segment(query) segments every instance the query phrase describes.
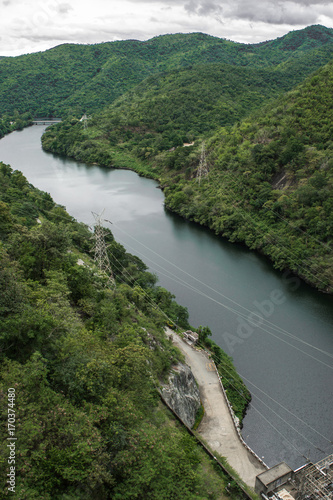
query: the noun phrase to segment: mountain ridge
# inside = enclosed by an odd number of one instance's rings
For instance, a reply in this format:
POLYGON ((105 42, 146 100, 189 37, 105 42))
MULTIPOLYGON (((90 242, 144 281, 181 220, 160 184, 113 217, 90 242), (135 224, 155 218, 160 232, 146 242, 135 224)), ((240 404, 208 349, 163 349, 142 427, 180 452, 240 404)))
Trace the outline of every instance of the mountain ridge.
POLYGON ((259 67, 276 65, 289 62, 305 52, 309 60, 312 52, 311 64, 314 70, 326 63, 333 55, 333 29, 320 26, 306 28, 272 41, 261 44, 244 44, 200 33, 164 35, 145 41, 126 40, 89 45, 69 44, 62 44, 43 52, 1 59, 0 64, 0 114, 13 114, 15 109, 22 113, 28 111, 44 115, 52 115, 73 113, 77 115, 84 112, 94 112, 109 104, 150 75, 192 65, 216 63, 224 63, 240 66, 259 67), (297 48, 292 50, 280 50, 280 44, 289 38, 301 40, 297 48))

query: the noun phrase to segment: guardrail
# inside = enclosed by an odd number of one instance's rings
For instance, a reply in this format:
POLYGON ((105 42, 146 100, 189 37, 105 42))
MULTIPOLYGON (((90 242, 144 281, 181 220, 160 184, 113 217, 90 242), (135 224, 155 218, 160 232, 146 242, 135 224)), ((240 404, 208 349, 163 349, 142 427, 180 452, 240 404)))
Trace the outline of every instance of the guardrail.
POLYGON ((160 394, 161 400, 177 419, 187 430, 190 435, 195 438, 197 442, 204 450, 208 454, 210 458, 214 460, 217 465, 222 469, 224 473, 228 476, 234 481, 236 482, 242 493, 243 499, 248 500, 253 500, 253 498, 244 488, 239 482, 239 479, 230 472, 218 459, 213 453, 199 437, 199 436, 194 433, 191 428, 186 425, 178 414, 169 405, 163 397, 161 393, 160 394))
POLYGON ((56 123, 60 123, 62 120, 59 118, 49 119, 51 118, 34 118, 31 122, 35 125, 51 125, 56 123))
MULTIPOLYGON (((237 421, 231 405, 229 401, 218 370, 210 352, 209 352, 204 349, 199 349, 187 342, 186 342, 189 346, 198 351, 203 353, 207 356, 214 367, 219 380, 222 391, 226 402, 236 431, 239 438, 241 442, 248 451, 268 470, 270 468, 265 463, 247 444, 244 440, 242 436, 238 424, 237 426, 237 421)), ((181 336, 180 338, 185 342, 185 341, 181 336)))
POLYGON ((225 390, 219 373, 217 369, 216 365, 213 359, 210 360, 213 364, 219 380, 223 394, 227 403, 228 408, 236 431, 239 438, 241 442, 244 446, 262 465, 268 470, 270 468, 264 462, 247 444, 244 440, 239 429, 235 415, 229 401, 225 390))

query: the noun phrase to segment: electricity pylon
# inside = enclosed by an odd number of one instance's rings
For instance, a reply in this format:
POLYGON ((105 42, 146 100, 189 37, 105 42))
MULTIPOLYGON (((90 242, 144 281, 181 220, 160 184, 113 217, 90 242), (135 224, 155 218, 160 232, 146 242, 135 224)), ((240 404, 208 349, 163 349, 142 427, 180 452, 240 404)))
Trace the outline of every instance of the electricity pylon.
POLYGON ((105 242, 104 233, 104 229, 102 225, 101 220, 104 211, 104 209, 100 215, 93 212, 92 213, 95 219, 94 233, 95 245, 95 251, 94 260, 96 264, 100 271, 104 272, 108 277, 108 281, 107 286, 114 288, 115 286, 115 282, 113 274, 107 253, 107 248, 105 242))
POLYGON ((202 176, 203 177, 207 177, 209 170, 207 163, 205 145, 204 141, 202 144, 201 156, 199 166, 197 172, 196 179, 199 183, 200 184, 202 176))
POLYGON ((88 119, 92 118, 90 117, 92 116, 87 116, 86 113, 85 113, 80 120, 82 123, 83 121, 83 126, 85 130, 88 126, 88 119))

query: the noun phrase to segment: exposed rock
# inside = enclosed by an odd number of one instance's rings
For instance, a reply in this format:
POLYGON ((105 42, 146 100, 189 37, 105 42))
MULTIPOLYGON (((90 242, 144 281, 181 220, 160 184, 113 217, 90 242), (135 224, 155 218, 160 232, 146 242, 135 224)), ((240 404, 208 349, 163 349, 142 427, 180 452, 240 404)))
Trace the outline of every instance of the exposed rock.
POLYGON ((164 348, 162 344, 149 332, 144 328, 141 327, 141 328, 146 334, 147 342, 150 350, 155 350, 157 349, 161 351, 164 351, 164 348))
POLYGON ((197 384, 190 368, 186 365, 180 363, 174 366, 169 376, 168 384, 163 384, 161 387, 161 393, 164 399, 168 404, 177 414, 186 425, 191 428, 194 424, 197 411, 200 406, 200 399, 199 390, 197 384))
POLYGON ((272 179, 272 185, 273 189, 278 190, 282 190, 287 188, 296 184, 296 180, 294 176, 289 172, 284 171, 286 170, 282 170, 274 175, 272 179))

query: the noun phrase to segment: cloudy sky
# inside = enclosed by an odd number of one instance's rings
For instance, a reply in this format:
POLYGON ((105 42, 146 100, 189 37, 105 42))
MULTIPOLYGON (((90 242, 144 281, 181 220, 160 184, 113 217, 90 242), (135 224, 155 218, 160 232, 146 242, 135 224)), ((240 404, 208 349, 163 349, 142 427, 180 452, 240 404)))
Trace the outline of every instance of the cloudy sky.
POLYGON ((203 32, 223 38, 246 43, 253 43, 278 37, 292 30, 300 29, 312 24, 320 24, 333 28, 333 0, 0 0, 0 56, 12 56, 44 50, 63 43, 94 43, 124 39, 136 39, 145 40, 160 34, 173 33, 203 32))

